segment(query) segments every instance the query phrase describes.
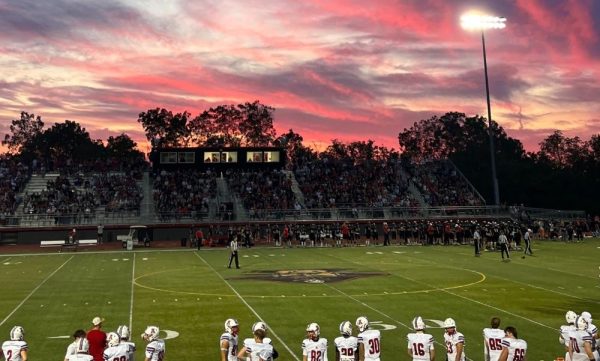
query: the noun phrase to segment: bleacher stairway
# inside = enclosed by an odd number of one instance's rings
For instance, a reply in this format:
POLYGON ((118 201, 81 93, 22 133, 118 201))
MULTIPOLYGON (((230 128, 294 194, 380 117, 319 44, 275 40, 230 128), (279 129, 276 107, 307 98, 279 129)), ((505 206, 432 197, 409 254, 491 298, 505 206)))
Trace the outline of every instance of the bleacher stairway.
MULTIPOLYGON (((26 194, 40 193, 47 189, 47 181, 55 181, 59 177, 59 173, 48 173, 44 175, 36 174, 32 175, 29 181, 24 188, 23 192, 19 195, 23 200, 25 195, 26 194)), ((21 217, 24 215, 24 202, 20 202, 15 212, 16 216, 21 217)))

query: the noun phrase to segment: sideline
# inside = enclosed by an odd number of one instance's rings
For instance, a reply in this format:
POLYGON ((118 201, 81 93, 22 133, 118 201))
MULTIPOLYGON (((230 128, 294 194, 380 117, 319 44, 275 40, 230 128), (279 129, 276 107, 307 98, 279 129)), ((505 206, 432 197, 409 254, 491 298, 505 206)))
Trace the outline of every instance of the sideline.
POLYGON ((20 307, 38 290, 41 286, 45 284, 48 279, 49 279, 67 264, 73 257, 72 255, 70 258, 65 261, 65 262, 49 275, 36 287, 15 307, 15 309, 0 322, 0 326, 2 326, 20 307))
POLYGON ((132 269, 131 288, 130 306, 129 315, 129 330, 131 336, 132 324, 133 312, 134 292, 135 276, 135 272, 136 254, 134 253, 132 269))
MULTIPOLYGON (((255 311, 253 307, 248 304, 247 302, 228 281, 224 279, 222 275, 215 270, 197 251, 195 255, 208 267, 228 286, 247 307, 259 320, 263 321, 263 318, 255 311)), ((269 327, 269 331, 284 347, 289 353, 296 361, 301 361, 292 351, 284 341, 275 333, 273 329, 269 327)))

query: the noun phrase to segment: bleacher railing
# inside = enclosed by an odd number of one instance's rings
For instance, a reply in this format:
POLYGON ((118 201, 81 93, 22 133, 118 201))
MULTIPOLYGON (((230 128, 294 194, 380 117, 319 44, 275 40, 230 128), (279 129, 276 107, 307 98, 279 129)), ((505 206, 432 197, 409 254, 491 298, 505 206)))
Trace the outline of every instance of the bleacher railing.
POLYGON ((105 211, 86 215, 80 214, 29 214, 18 217, 14 216, 1 216, 0 221, 0 227, 18 227, 22 228, 76 226, 146 224, 178 224, 224 222, 245 222, 276 221, 280 222, 315 221, 365 221, 395 219, 400 220, 404 219, 469 218, 496 218, 501 217, 541 219, 584 219, 586 214, 582 211, 551 210, 538 208, 493 206, 456 206, 434 207, 389 207, 341 205, 335 208, 305 209, 300 210, 290 209, 278 209, 256 210, 252 212, 246 212, 247 216, 241 216, 231 212, 217 212, 211 217, 208 212, 191 211, 154 213, 147 216, 142 216, 139 211, 105 211))

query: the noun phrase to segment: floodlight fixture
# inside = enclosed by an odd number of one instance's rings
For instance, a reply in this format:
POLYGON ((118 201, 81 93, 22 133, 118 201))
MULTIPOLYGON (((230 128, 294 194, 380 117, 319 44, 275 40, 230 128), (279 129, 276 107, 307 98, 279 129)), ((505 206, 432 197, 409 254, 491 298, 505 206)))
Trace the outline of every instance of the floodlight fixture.
POLYGON ((507 19, 504 17, 500 17, 487 15, 471 14, 466 14, 461 17, 461 25, 464 29, 469 30, 477 30, 498 29, 502 29, 506 27, 506 23, 507 19))

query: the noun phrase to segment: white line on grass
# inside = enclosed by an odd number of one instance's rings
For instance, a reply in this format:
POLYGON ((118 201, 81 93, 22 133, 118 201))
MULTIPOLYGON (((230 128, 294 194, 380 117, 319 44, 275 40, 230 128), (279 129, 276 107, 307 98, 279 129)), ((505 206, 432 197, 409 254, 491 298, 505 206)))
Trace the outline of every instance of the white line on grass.
POLYGON ((2 326, 20 307, 38 290, 41 286, 45 284, 48 279, 49 279, 68 263, 73 257, 72 255, 71 257, 60 266, 48 276, 36 287, 19 303, 12 312, 8 315, 0 322, 0 326, 2 326))
POLYGON ((12 257, 9 257, 4 260, 0 261, 0 263, 4 263, 9 261, 12 257))
MULTIPOLYGON (((377 309, 364 302, 359 300, 352 296, 326 283, 324 285, 330 288, 360 304, 385 317, 403 326, 409 330, 413 331, 413 328, 396 319, 377 309)), ((440 342, 436 341, 433 341, 436 343, 441 346, 445 347, 446 345, 440 342)), ((473 360, 467 357, 466 358, 467 360, 471 360, 472 361, 473 360)))
POLYGON ((134 293, 134 289, 135 271, 135 267, 136 255, 134 252, 133 259, 132 271, 131 286, 130 309, 129 312, 129 328, 131 334, 132 326, 133 309, 134 293))
MULTIPOLYGON (((253 307, 249 305, 246 301, 228 281, 223 278, 221 274, 216 271, 207 261, 196 252, 195 255, 205 264, 225 283, 236 295, 247 308, 260 320, 264 322, 263 318, 255 311, 253 307)), ((271 333, 284 347, 296 361, 301 361, 293 352, 283 340, 274 332, 272 328, 269 327, 271 333)))

